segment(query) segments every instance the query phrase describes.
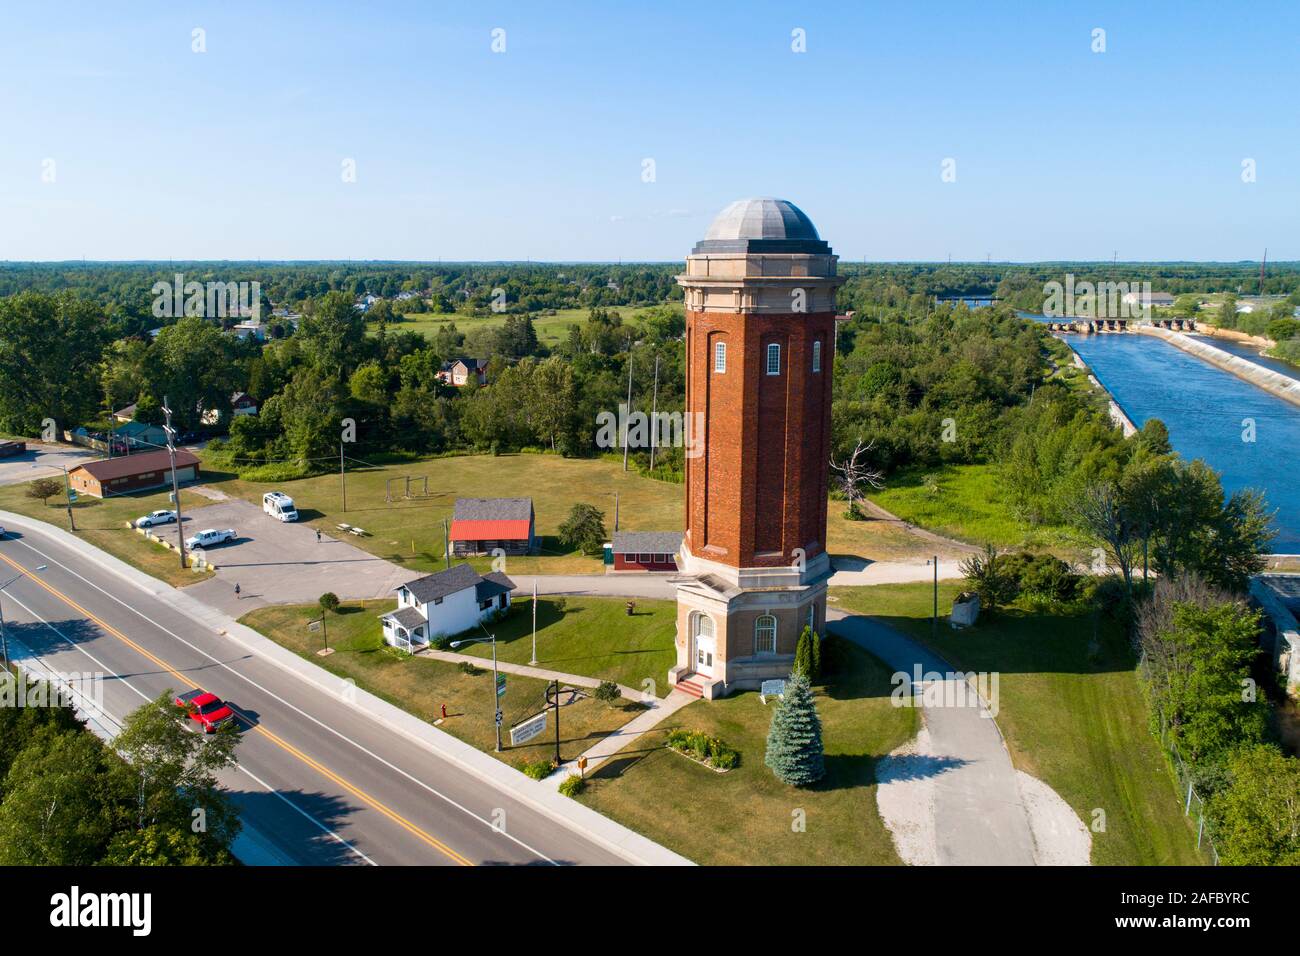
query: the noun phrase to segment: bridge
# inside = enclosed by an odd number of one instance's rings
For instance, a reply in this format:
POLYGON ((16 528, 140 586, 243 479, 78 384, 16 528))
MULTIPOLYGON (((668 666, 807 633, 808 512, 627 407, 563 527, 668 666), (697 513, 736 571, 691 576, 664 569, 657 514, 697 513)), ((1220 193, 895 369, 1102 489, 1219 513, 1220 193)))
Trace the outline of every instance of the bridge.
MULTIPOLYGON (((1072 332, 1086 334, 1122 332, 1129 331, 1130 323, 1137 325, 1138 321, 1125 318, 1095 318, 1064 317, 1056 319, 1049 319, 1044 322, 1052 332, 1072 332)), ((1162 318, 1148 320, 1144 324, 1173 331, 1194 331, 1196 327, 1195 320, 1190 318, 1162 318)))

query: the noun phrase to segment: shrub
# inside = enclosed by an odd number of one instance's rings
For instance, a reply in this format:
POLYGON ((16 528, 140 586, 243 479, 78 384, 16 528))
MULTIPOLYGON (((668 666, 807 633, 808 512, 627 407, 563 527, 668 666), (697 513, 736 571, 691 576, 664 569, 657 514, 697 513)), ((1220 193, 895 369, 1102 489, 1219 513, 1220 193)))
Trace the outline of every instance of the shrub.
POLYGON ((556 767, 554 761, 550 759, 525 762, 520 768, 525 775, 535 780, 541 780, 550 775, 556 767))
POLYGON ((243 468, 238 473, 241 480, 262 483, 280 483, 308 477, 309 469, 299 462, 277 462, 243 468))
POLYGON ((474 676, 482 672, 480 668, 470 661, 461 661, 458 665, 460 672, 470 676, 474 676))
POLYGON ((586 786, 586 782, 581 776, 571 775, 560 784, 558 789, 561 794, 570 797, 574 797, 583 792, 586 786))
POLYGON ((594 695, 596 699, 607 703, 611 703, 622 698, 622 691, 618 684, 612 681, 605 680, 601 682, 595 690, 594 695))
POLYGON ((440 633, 432 636, 430 640, 430 646, 436 650, 445 651, 449 649, 453 638, 449 635, 440 633))
POLYGON ((326 592, 322 594, 318 600, 319 605, 324 612, 337 612, 340 605, 340 601, 337 595, 332 592, 326 592))
POLYGON ((1007 571, 1006 557, 998 553, 992 544, 988 544, 982 554, 974 555, 962 561, 960 568, 970 588, 980 596, 982 609, 990 612, 1015 600, 1019 587, 1017 579, 1007 571))
POLYGON ((720 770, 729 770, 739 765, 740 753, 727 745, 720 739, 702 732, 677 728, 667 732, 666 745, 670 748, 692 757, 697 760, 720 770))
POLYGON ((1001 556, 1002 571, 1015 581, 1017 593, 1037 595, 1052 601, 1069 601, 1075 597, 1079 582, 1079 577, 1066 562, 1050 554, 1035 554, 1024 550, 1016 554, 1001 556))

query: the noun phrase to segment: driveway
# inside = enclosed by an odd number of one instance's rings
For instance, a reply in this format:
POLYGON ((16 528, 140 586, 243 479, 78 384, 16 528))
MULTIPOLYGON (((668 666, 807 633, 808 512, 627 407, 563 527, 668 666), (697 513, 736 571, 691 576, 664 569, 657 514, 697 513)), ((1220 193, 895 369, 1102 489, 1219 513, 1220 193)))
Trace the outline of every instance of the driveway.
POLYGON ((340 540, 324 535, 318 543, 315 530, 304 524, 278 522, 247 501, 232 498, 184 513, 187 536, 208 528, 234 528, 238 535, 234 543, 207 549, 208 560, 218 568, 215 575, 184 590, 202 602, 236 617, 269 604, 314 604, 322 593, 333 592, 345 601, 391 597, 395 586, 420 576, 340 540), (240 584, 241 595, 234 595, 234 584, 240 584))
POLYGON ((64 467, 71 468, 84 461, 103 457, 94 451, 28 441, 26 453, 14 457, 0 458, 0 485, 18 484, 42 477, 58 477, 62 479, 64 467))

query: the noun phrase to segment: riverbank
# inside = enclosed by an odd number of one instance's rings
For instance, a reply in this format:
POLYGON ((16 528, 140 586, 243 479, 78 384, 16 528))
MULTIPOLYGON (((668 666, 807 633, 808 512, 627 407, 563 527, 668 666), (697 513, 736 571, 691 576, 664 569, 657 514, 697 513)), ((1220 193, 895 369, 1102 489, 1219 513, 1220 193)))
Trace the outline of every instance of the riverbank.
POLYGON ((1155 336, 1184 351, 1263 390, 1300 408, 1300 381, 1259 365, 1239 356, 1230 354, 1206 342, 1194 339, 1184 334, 1156 327, 1137 326, 1136 331, 1140 334, 1155 336))

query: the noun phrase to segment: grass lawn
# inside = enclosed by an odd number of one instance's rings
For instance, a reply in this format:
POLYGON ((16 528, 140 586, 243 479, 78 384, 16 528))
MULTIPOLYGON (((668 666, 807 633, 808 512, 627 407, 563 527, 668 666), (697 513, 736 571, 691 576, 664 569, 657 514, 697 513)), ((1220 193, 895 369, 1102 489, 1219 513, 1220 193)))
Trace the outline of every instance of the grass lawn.
POLYGON ((873 865, 899 863, 890 835, 879 818, 875 802, 874 762, 916 734, 917 712, 891 706, 889 672, 881 663, 856 647, 849 647, 845 674, 817 689, 817 706, 822 721, 828 776, 818 786, 803 790, 781 784, 764 764, 765 743, 774 703, 763 706, 756 692, 741 693, 719 701, 693 703, 596 770, 580 801, 703 865, 873 865), (740 767, 720 775, 662 746, 665 732, 674 726, 706 731, 740 751, 740 767), (805 833, 794 830, 795 810, 804 812, 805 833))
MULTIPOLYGON (((450 717, 438 727, 487 753, 493 753, 495 738, 493 718, 493 684, 490 664, 473 676, 462 673, 457 665, 404 654, 383 644, 378 615, 395 608, 395 601, 346 602, 327 622, 330 645, 336 652, 324 658, 316 655, 322 641, 321 633, 308 631, 307 622, 320 615, 316 605, 259 608, 239 620, 306 659, 409 712, 430 723, 440 715, 440 706, 445 703, 450 717)), ((624 702, 611 706, 588 697, 561 708, 561 754, 564 760, 573 759, 644 710, 641 705, 624 702)), ((517 748, 509 745, 508 727, 542 710, 547 682, 507 674, 507 692, 501 700, 504 748, 498 759, 515 766, 554 756, 554 725, 548 723, 549 733, 517 748)))
MULTIPOLYGON (((667 672, 675 663, 676 604, 670 601, 637 599, 634 616, 628 617, 623 599, 566 596, 562 598, 541 596, 538 600, 537 625, 538 666, 557 671, 613 681, 643 692, 646 680, 653 681, 652 689, 660 698, 668 694, 667 672)), ((528 665, 532 651, 532 598, 514 600, 510 616, 489 629, 496 633, 499 660, 528 665)), ((490 664, 491 646, 484 644, 473 644, 456 651, 484 657, 490 664)))
MULTIPOLYGON (((169 489, 99 499, 82 495, 73 507, 78 537, 143 571, 174 586, 185 586, 201 580, 209 573, 180 568, 178 554, 146 539, 143 535, 126 527, 126 523, 152 511, 172 508, 169 498, 169 489)), ((27 483, 0 487, 0 509, 12 511, 68 530, 66 506, 62 494, 50 499, 48 504, 26 497, 27 483)), ((183 513, 212 502, 190 490, 181 488, 181 504, 183 513)), ((174 542, 175 524, 155 529, 158 534, 167 536, 174 542)), ((185 530, 188 536, 198 529, 187 521, 185 530)))
MULTIPOLYGON (((563 458, 557 455, 519 454, 447 457, 375 467, 352 466, 347 476, 348 512, 343 513, 338 473, 273 484, 234 480, 221 487, 260 506, 263 493, 274 488, 292 495, 302 519, 327 534, 339 536, 336 525, 341 522, 363 527, 371 536, 363 538, 347 536, 349 542, 375 555, 416 570, 431 571, 444 567, 444 519, 450 520, 456 497, 532 497, 538 534, 544 537, 540 556, 506 558, 506 574, 526 578, 528 574, 601 573, 601 558, 570 552, 555 537, 574 502, 589 502, 606 513, 606 531, 613 532, 614 492, 620 495, 620 527, 625 530, 674 530, 683 528, 683 486, 644 478, 612 461, 563 458), (409 475, 428 479, 429 497, 385 501, 385 480, 409 475)), ((479 571, 490 569, 491 557, 470 560, 479 571)), ((401 495, 404 483, 396 482, 395 493, 401 495)))
POLYGON ((869 496, 872 501, 902 519, 948 537, 978 545, 991 543, 1000 548, 1027 547, 1049 550, 1063 557, 1076 557, 1087 550, 1086 544, 1071 529, 1051 526, 1032 527, 1016 518, 1005 501, 995 465, 949 465, 930 470, 902 472, 890 478, 886 488, 869 496), (925 475, 937 477, 939 491, 935 494, 925 487, 925 475))
MULTIPOLYGON (((1050 784, 1089 826, 1096 807, 1105 810, 1107 831, 1093 834, 1092 863, 1111 865, 1181 865, 1203 863, 1195 848, 1195 833, 1183 813, 1173 779, 1147 724, 1147 713, 1134 668, 1135 662, 1122 633, 1103 623, 1095 633, 1092 615, 1050 616, 1012 607, 966 631, 954 632, 941 621, 937 641, 930 641, 931 588, 926 584, 832 589, 835 606, 871 615, 937 650, 958 669, 1000 673, 998 721, 1017 767, 1050 784)), ((949 607, 960 585, 940 582, 940 608, 949 607)))

